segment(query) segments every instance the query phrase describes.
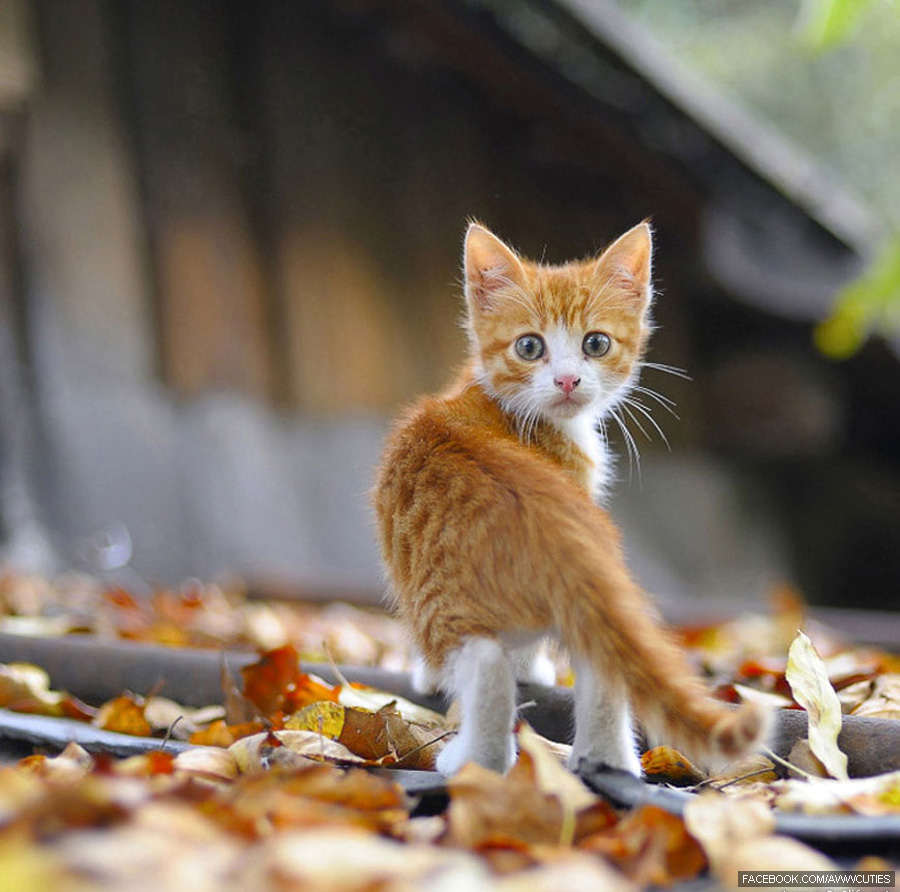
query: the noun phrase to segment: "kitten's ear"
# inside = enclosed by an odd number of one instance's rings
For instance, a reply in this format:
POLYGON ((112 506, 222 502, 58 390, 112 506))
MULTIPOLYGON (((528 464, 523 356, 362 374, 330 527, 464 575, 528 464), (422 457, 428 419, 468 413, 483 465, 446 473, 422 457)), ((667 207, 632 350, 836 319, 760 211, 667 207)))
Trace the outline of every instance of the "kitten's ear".
POLYGON ((598 274, 624 292, 633 295, 636 301, 642 304, 649 303, 651 292, 652 254, 652 230, 646 221, 637 225, 621 236, 607 248, 598 259, 596 267, 598 274))
POLYGON ((470 313, 490 311, 504 290, 523 288, 526 280, 524 269, 519 258, 515 252, 486 228, 477 223, 471 223, 466 233, 464 251, 465 292, 470 313))

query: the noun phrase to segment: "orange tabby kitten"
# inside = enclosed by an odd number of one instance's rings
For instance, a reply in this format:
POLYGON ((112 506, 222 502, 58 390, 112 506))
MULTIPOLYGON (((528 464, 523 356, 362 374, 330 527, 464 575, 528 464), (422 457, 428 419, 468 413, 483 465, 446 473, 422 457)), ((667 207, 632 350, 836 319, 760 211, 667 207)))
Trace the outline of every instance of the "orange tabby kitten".
POLYGON ((636 225, 595 259, 553 267, 526 261, 481 225, 471 224, 466 235, 464 261, 470 361, 456 382, 442 395, 423 399, 399 419, 388 440, 374 491, 381 543, 397 609, 424 658, 425 678, 461 700, 461 730, 438 757, 438 768, 449 776, 470 760, 503 772, 515 762, 514 724, 517 666, 537 678, 546 674, 528 660, 543 637, 555 635, 572 655, 576 669, 573 768, 583 757, 641 774, 631 718, 632 708, 652 736, 665 739, 701 761, 735 757, 759 745, 766 731, 766 714, 750 703, 735 711, 710 699, 679 648, 662 629, 624 564, 617 528, 594 500, 605 492, 610 461, 597 427, 636 384, 649 333, 648 311, 651 298, 651 231, 647 224, 636 225))

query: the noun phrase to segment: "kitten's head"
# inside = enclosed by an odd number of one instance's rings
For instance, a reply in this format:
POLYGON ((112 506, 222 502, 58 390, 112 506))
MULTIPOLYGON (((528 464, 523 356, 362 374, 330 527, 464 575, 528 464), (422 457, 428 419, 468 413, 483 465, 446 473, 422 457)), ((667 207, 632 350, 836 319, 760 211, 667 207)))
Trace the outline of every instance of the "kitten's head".
POLYGON ((507 410, 522 418, 562 421, 588 411, 597 418, 616 405, 634 382, 650 331, 648 312, 652 294, 651 279, 652 236, 648 223, 642 223, 625 233, 597 257, 554 267, 526 261, 483 226, 473 222, 466 235, 464 257, 467 322, 471 351, 479 381, 507 410))

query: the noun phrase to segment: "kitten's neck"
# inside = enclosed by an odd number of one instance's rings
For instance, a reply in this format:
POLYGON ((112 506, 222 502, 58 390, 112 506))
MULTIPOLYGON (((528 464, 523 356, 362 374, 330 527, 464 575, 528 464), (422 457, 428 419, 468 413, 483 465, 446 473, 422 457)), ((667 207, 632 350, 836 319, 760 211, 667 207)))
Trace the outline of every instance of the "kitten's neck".
POLYGON ((484 385, 474 362, 465 368, 454 384, 445 394, 449 407, 458 411, 460 418, 478 418, 479 424, 493 428, 495 432, 520 443, 545 455, 570 473, 581 488, 585 489, 592 498, 602 501, 605 496, 611 474, 611 459, 605 441, 596 429, 596 422, 589 411, 564 421, 556 422, 541 418, 526 427, 515 413, 508 411, 484 385))

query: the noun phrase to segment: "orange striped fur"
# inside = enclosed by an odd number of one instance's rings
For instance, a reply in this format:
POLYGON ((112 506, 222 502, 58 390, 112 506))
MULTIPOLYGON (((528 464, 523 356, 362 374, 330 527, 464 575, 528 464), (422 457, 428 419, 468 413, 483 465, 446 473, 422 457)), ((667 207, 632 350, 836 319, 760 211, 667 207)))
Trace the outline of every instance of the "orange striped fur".
POLYGON ((648 340, 652 241, 647 223, 630 230, 597 258, 556 267, 527 262, 481 225, 472 223, 466 237, 465 272, 470 360, 448 391, 420 401, 398 419, 387 441, 374 493, 382 549, 397 609, 436 680, 462 700, 462 725, 455 749, 439 767, 450 774, 471 758, 503 771, 510 767, 513 683, 506 663, 515 650, 547 634, 556 635, 573 656, 577 669, 575 759, 593 757, 634 772, 639 771, 630 724, 632 708, 652 736, 668 741, 701 761, 735 757, 759 745, 766 731, 766 715, 753 704, 733 710, 711 699, 679 648, 665 632, 626 568, 616 526, 594 499, 603 490, 608 472, 604 442, 593 429, 634 386, 648 340))

